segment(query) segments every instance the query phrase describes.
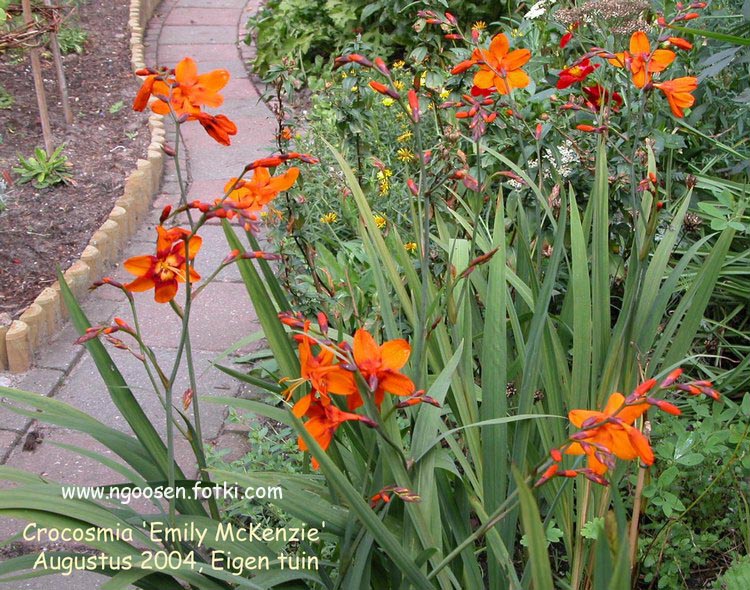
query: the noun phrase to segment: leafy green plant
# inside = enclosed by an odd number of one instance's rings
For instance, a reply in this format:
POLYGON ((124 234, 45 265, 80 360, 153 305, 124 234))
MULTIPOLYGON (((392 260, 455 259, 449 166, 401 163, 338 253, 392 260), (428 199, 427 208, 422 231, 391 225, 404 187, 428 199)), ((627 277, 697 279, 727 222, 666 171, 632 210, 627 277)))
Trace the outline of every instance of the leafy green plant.
POLYGON ((22 184, 30 182, 37 188, 46 188, 57 184, 69 182, 71 178, 70 165, 67 158, 63 153, 64 145, 60 145, 53 153, 48 155, 44 149, 36 148, 33 156, 26 158, 19 155, 19 166, 12 168, 19 176, 18 182, 22 184))
POLYGON ((746 522, 747 512, 745 501, 750 492, 747 481, 750 474, 750 396, 745 395, 740 405, 726 399, 726 407, 722 412, 709 413, 705 407, 690 400, 684 412, 691 417, 687 426, 684 421, 666 420, 656 425, 652 435, 657 444, 658 467, 653 474, 653 480, 643 489, 644 515, 640 547, 643 581, 661 589, 686 587, 686 580, 712 580, 727 567, 733 556, 739 556, 747 552, 746 541, 737 521, 746 522))
POLYGON ((116 114, 120 112, 124 107, 125 105, 124 101, 121 100, 114 103, 109 107, 108 112, 111 114, 116 114))
POLYGON ((85 50, 85 46, 88 39, 88 32, 80 27, 74 26, 62 26, 57 33, 58 44, 62 53, 67 54, 74 53, 81 54, 85 50))
POLYGON ((732 563, 729 569, 718 579, 714 585, 714 590, 744 590, 750 586, 750 557, 744 556, 732 563))
POLYGON ((0 86, 0 109, 6 110, 11 108, 15 103, 15 99, 4 87, 0 86))

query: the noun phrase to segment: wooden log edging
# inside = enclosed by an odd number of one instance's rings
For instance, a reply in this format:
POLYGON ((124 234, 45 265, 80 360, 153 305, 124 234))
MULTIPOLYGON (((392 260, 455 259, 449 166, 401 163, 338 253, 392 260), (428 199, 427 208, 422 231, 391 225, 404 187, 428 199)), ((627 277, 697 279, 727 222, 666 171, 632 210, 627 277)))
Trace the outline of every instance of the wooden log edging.
MULTIPOLYGON (((163 115, 151 114, 148 121, 151 139, 144 158, 138 160, 135 169, 127 176, 121 196, 117 199, 107 220, 95 231, 80 257, 63 274, 64 279, 78 299, 86 294, 91 283, 101 278, 104 271, 109 265, 119 261, 119 257, 128 241, 148 212, 152 201, 160 185, 164 162, 163 147, 165 140, 163 115)), ((34 352, 49 341, 61 327, 67 315, 61 296, 59 283, 55 283, 49 287, 45 288, 18 318, 9 324, 0 323, 0 371, 7 370, 13 373, 23 373, 31 368, 34 352)), ((144 32, 147 24, 161 0, 131 0, 129 18, 131 67, 134 73, 145 66, 144 32)))

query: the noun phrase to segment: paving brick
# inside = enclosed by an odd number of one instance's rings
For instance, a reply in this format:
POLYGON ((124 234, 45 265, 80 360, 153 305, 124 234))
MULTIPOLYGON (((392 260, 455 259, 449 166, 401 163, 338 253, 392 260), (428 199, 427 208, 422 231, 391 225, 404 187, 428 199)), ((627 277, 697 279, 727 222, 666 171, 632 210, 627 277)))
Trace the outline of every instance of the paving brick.
POLYGON ((63 372, 56 369, 34 368, 25 375, 17 384, 15 388, 25 391, 29 391, 45 395, 49 395, 52 391, 60 382, 63 376, 63 372))
POLYGON ((187 41, 182 43, 168 44, 159 43, 157 54, 159 63, 165 65, 175 64, 184 57, 189 56, 196 60, 199 67, 199 72, 202 69, 200 65, 203 61, 224 61, 228 63, 237 59, 237 48, 234 43, 214 44, 209 44, 200 46, 196 46, 187 41))
POLYGON ((21 444, 17 446, 6 463, 7 465, 21 469, 49 480, 72 485, 105 485, 122 481, 123 477, 95 460, 53 445, 53 443, 60 443, 82 447, 111 459, 117 459, 116 454, 85 434, 67 430, 57 429, 44 425, 39 428, 45 437, 35 451, 24 451, 21 444))
POLYGON ((210 444, 214 448, 214 452, 220 453, 222 460, 228 463, 238 460, 245 456, 250 451, 250 444, 247 433, 229 431, 221 434, 217 439, 213 440, 210 444))
MULTIPOLYGON (((212 225, 202 227, 199 232, 203 239, 203 245, 199 254, 200 259, 198 268, 205 277, 214 270, 219 267, 221 263, 231 251, 226 238, 223 228, 219 226, 212 225)), ((223 282, 230 281, 241 281, 241 277, 237 264, 231 264, 223 269, 214 280, 223 282)), ((247 240, 240 228, 233 224, 233 229, 242 242, 247 248, 247 240)))
POLYGON ((237 24, 225 25, 201 26, 197 27, 193 25, 183 26, 175 26, 167 25, 163 27, 159 38, 160 42, 166 45, 177 44, 188 41, 195 47, 195 51, 201 51, 200 46, 204 45, 227 44, 228 41, 234 43, 237 39, 237 24))
MULTIPOLYGON (((124 432, 131 432, 130 427, 114 404, 91 358, 86 356, 71 373, 56 395, 56 399, 67 403, 95 417, 106 425, 124 432)), ((113 360, 159 434, 166 435, 165 413, 160 399, 154 392, 140 361, 125 351, 113 351, 113 360)), ((206 352, 194 351, 194 359, 199 396, 232 396, 239 387, 235 380, 213 367, 209 361, 216 355, 206 352)), ((204 438, 212 438, 220 431, 225 411, 223 407, 213 404, 201 404, 201 414, 204 438)), ((175 386, 175 406, 180 407, 182 394, 188 387, 187 372, 183 361, 175 386)), ((175 350, 154 348, 154 351, 165 372, 170 372, 175 350)))
MULTIPOLYGON (((43 396, 49 396, 62 379, 63 375, 63 371, 41 368, 32 368, 14 387, 20 390, 39 394, 43 396)), ((0 430, 4 430, 20 432, 24 431, 31 419, 24 415, 16 413, 8 408, 13 404, 8 400, 0 396, 0 430)), ((4 444, 0 449, 5 449, 4 444)))
POLYGON ((247 3, 247 0, 179 0, 179 6, 184 7, 194 7, 217 8, 235 8, 240 9, 244 8, 247 3))
POLYGON ((236 28, 240 19, 242 12, 232 8, 206 8, 179 6, 173 9, 166 18, 164 22, 167 25, 182 25, 203 26, 230 25, 236 28))
POLYGON ((4 463, 7 458, 10 454, 21 436, 20 432, 8 430, 0 430, 0 464, 4 463))
MULTIPOLYGON (((244 285, 239 283, 213 283, 208 285, 194 302, 191 314, 191 342, 194 350, 221 352, 242 338, 257 330, 257 321, 244 285)), ((181 325, 175 315, 163 305, 149 305, 139 308, 139 316, 145 341, 151 345, 160 348, 177 348, 181 325)), ((150 297, 150 294, 142 294, 141 297, 150 297)))

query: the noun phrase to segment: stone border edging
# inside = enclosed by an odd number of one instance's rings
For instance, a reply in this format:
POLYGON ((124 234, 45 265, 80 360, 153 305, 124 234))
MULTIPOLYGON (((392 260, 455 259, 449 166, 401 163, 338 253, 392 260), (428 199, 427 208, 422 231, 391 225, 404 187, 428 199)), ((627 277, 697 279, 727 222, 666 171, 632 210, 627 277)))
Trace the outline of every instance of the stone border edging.
MULTIPOLYGON (((129 238, 135 232, 139 221, 147 215, 152 201, 160 185, 164 160, 163 147, 165 140, 163 116, 151 113, 149 120, 151 139, 145 159, 137 159, 136 168, 126 178, 122 195, 116 200, 107 220, 95 231, 80 257, 62 275, 77 299, 85 295, 90 284, 100 278, 108 265, 117 261, 129 238)), ((60 329, 67 315, 61 296, 60 284, 56 281, 51 287, 46 287, 17 319, 6 325, 0 325, 0 370, 8 370, 12 373, 23 373, 31 367, 34 352, 60 329)), ((144 59, 144 29, 161 0, 130 0, 129 27, 131 32, 130 43, 131 64, 133 72, 146 67, 144 59)))

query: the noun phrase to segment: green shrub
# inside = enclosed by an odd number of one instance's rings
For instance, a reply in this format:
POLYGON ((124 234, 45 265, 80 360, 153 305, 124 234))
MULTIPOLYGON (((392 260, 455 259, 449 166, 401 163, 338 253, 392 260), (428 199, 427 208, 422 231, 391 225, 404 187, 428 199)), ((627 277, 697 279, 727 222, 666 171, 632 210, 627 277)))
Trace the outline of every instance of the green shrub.
POLYGON ((19 166, 12 168, 19 176, 18 182, 22 184, 30 182, 37 188, 46 188, 58 184, 67 182, 71 179, 70 164, 67 158, 62 152, 65 146, 61 145, 49 156, 43 148, 36 148, 33 156, 26 158, 19 155, 19 166))
POLYGON ((88 37, 88 32, 81 28, 76 26, 64 26, 57 33, 58 44, 62 53, 66 54, 75 53, 79 54, 83 53, 88 37))

